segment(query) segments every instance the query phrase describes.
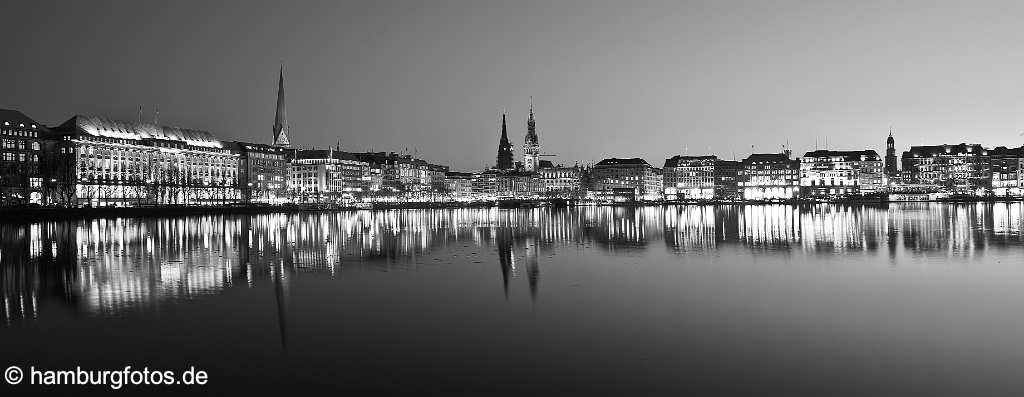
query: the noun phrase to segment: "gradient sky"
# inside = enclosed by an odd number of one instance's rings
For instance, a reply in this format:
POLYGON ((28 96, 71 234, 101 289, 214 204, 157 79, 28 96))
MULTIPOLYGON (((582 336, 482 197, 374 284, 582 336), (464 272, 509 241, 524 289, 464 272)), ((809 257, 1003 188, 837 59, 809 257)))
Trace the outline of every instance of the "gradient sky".
POLYGON ((639 156, 658 166, 671 154, 715 154, 727 158, 777 151, 788 141, 797 154, 827 145, 833 149, 884 149, 884 139, 891 124, 900 152, 910 145, 973 142, 991 146, 1024 144, 1024 2, 718 1, 697 2, 475 1, 256 2, 128 1, 4 2, 0 38, 6 59, 0 63, 0 107, 19 109, 45 125, 56 125, 77 113, 135 120, 140 103, 149 119, 156 104, 163 124, 209 130, 222 138, 270 143, 272 136, 277 70, 283 60, 292 144, 323 147, 339 141, 345 150, 416 150, 422 158, 466 171, 494 164, 500 113, 507 108, 516 157, 520 161, 529 97, 533 95, 542 150, 558 163, 593 162, 605 157, 639 156))

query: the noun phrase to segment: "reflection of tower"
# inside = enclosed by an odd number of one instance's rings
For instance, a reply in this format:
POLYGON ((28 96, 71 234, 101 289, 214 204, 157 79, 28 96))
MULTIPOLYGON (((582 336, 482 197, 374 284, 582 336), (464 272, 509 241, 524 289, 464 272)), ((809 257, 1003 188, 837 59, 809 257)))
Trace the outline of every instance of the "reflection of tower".
POLYGON ((501 132, 497 155, 496 168, 503 170, 510 170, 514 168, 513 161, 512 147, 508 140, 506 122, 506 116, 503 112, 501 127, 501 132))
POLYGON ((526 248, 526 272, 529 284, 531 300, 535 302, 538 290, 539 278, 540 278, 539 269, 538 250, 537 237, 531 239, 530 243, 526 248))
POLYGON ((528 130, 525 140, 523 156, 524 154, 524 166, 526 171, 531 172, 536 172, 539 168, 540 146, 538 136, 537 137, 532 102, 532 97, 530 107, 528 122, 528 130))
POLYGON ((286 113, 284 92, 283 83, 283 64, 280 70, 275 121, 273 128, 273 145, 281 147, 290 147, 289 134, 289 128, 286 113))
POLYGON ((898 177, 897 158, 891 128, 886 143, 886 152, 884 168, 885 176, 891 179, 898 177))
POLYGON ((508 298, 508 285, 510 276, 514 266, 514 259, 512 253, 512 231, 510 227, 498 227, 496 236, 500 268, 502 273, 504 292, 506 299, 508 298))
POLYGON ((277 266, 271 265, 271 270, 273 273, 273 279, 275 286, 275 293, 277 304, 279 325, 282 348, 287 349, 287 304, 286 300, 287 292, 287 288, 283 273, 285 268, 284 262, 282 260, 277 266))

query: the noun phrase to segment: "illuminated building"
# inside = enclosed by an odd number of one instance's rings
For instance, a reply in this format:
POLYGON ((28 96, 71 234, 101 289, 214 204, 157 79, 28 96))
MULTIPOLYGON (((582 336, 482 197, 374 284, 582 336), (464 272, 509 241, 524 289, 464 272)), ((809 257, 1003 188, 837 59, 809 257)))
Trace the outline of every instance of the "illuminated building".
POLYGON ((239 154, 227 147, 209 132, 147 123, 118 121, 100 117, 76 115, 53 130, 52 135, 55 140, 51 155, 53 161, 48 178, 53 184, 50 193, 56 203, 76 205, 107 206, 119 206, 149 204, 212 204, 234 202, 241 198, 238 188, 239 154))
POLYGON ((806 153, 800 160, 800 177, 801 195, 815 197, 843 196, 874 192, 884 186, 883 163, 881 157, 874 150, 846 151, 818 150, 806 153))
POLYGON ((779 200, 796 198, 799 192, 799 161, 790 159, 788 153, 774 153, 772 154, 753 154, 743 160, 743 174, 739 183, 743 200, 779 200))
POLYGON ((371 179, 370 190, 374 191, 401 192, 428 192, 439 191, 444 187, 445 177, 449 167, 430 163, 424 160, 414 158, 410 155, 402 155, 391 152, 364 152, 352 154, 359 160, 367 163, 370 168, 371 179))
POLYGON ((991 165, 992 193, 997 196, 1021 196, 1024 192, 1022 181, 1024 176, 1021 172, 1021 168, 1024 163, 1024 146, 1017 148, 1008 148, 1000 146, 989 150, 990 161, 991 165))
POLYGON ((640 158, 609 158, 599 162, 591 169, 591 176, 590 187, 594 195, 601 195, 603 191, 609 192, 615 189, 633 189, 636 200, 641 201, 647 201, 658 200, 662 198, 662 180, 661 171, 640 158))
POLYGON ((962 143, 957 145, 913 146, 902 155, 902 164, 904 179, 904 183, 920 185, 931 185, 940 187, 953 192, 976 194, 991 187, 992 182, 990 158, 988 151, 979 144, 968 144, 962 143))
POLYGON ((351 200, 358 194, 366 190, 366 185, 369 178, 369 164, 360 160, 354 154, 332 149, 325 150, 297 150, 293 152, 293 158, 289 166, 288 187, 293 200, 301 202, 336 202, 342 200, 351 200))
POLYGON ((715 192, 715 164, 718 160, 716 156, 675 156, 666 160, 662 171, 665 200, 709 200, 714 198, 715 192))
POLYGON ((0 109, 0 205, 7 205, 29 203, 43 203, 43 182, 41 164, 44 156, 43 147, 44 140, 48 134, 48 130, 20 112, 13 110, 0 109))
POLYGON ((241 142, 230 142, 224 144, 239 154, 239 185, 242 200, 249 202, 279 203, 285 200, 287 195, 287 158, 288 150, 282 147, 270 145, 241 142))
POLYGON ((575 198, 583 195, 585 188, 583 183, 584 177, 584 169, 580 167, 576 166, 569 167, 565 166, 552 166, 546 161, 540 161, 541 167, 537 172, 540 178, 545 194, 555 196, 566 198, 575 198))
POLYGON ((445 192, 454 200, 460 201, 472 199, 474 197, 472 184, 473 178, 473 173, 455 172, 445 172, 445 192))

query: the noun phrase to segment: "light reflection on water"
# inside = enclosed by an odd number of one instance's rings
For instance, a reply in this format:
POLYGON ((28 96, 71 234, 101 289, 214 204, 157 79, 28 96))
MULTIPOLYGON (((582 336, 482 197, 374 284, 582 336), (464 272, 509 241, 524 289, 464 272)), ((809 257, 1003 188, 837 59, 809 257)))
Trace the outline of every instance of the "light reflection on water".
MULTIPOLYGON (((444 291, 456 291, 467 307, 495 307, 476 286, 496 293, 507 303, 523 295, 533 310, 548 305, 555 318, 533 317, 555 343, 572 346, 577 337, 555 333, 577 326, 557 320, 587 313, 590 317, 577 319, 595 329, 590 345, 576 346, 581 362, 594 360, 579 351, 607 352, 608 340, 621 333, 599 329, 632 317, 635 341, 654 340, 674 331, 695 333, 687 354, 740 357, 770 346, 749 341, 767 337, 746 335, 736 324, 766 324, 801 333, 807 329, 800 321, 774 322, 765 315, 830 317, 837 306, 878 328, 858 337, 885 340, 910 328, 896 308, 931 314, 917 323, 981 315, 962 307, 974 307, 995 299, 976 291, 945 313, 940 306, 917 306, 927 299, 942 299, 944 288, 955 287, 959 276, 973 288, 1000 287, 1021 275, 984 267, 966 273, 898 274, 889 280, 875 272, 817 274, 805 267, 780 271, 781 262, 818 266, 857 260, 859 265, 895 269, 922 263, 943 264, 1010 262, 1024 251, 1024 205, 1020 203, 961 204, 903 203, 886 206, 731 206, 599 207, 504 210, 492 209, 411 210, 90 220, 0 225, 0 287, 4 325, 0 335, 29 323, 45 328, 47 318, 62 318, 61 324, 76 324, 82 320, 133 319, 202 300, 187 312, 197 316, 206 303, 228 302, 229 311, 267 312, 275 319, 280 346, 287 351, 296 343, 351 329, 332 308, 367 295, 386 300, 399 295, 381 292, 407 288, 421 311, 452 304, 444 291), (743 349, 707 352, 701 338, 718 338, 735 343, 753 343, 743 349), (272 290, 273 302, 251 301, 231 292, 272 290), (815 283, 831 288, 816 307, 805 303, 816 299, 815 283), (891 307, 871 303, 909 293, 915 299, 890 301, 891 307), (322 284, 353 276, 361 285, 322 284), (416 283, 442 283, 425 296, 416 283), (701 330, 727 320, 733 323, 725 330, 701 330), (657 305, 635 307, 646 299, 664 299, 657 305), (758 304, 771 306, 766 311, 753 310, 758 304), (415 274, 424 278, 409 280, 402 274, 415 274), (702 319, 700 326, 687 323, 688 319, 702 319), (732 315, 710 315, 716 309, 732 315)), ((365 323, 376 306, 403 311, 393 316, 416 319, 416 310, 379 301, 361 304, 365 323)), ((1013 344, 1012 323, 1000 328, 974 330, 996 343, 1013 344)), ((508 326, 478 313, 466 327, 508 326)), ((424 333, 448 331, 445 324, 418 325, 424 333)), ((849 331, 845 328, 824 328, 823 341, 849 331)), ((469 321, 456 313, 436 314, 450 322, 469 321)), ((458 340, 478 350, 496 347, 458 340)), ((254 341, 242 338, 235 341, 242 350, 254 341)), ((668 356, 661 363, 674 366, 677 356, 668 356)), ((772 339, 771 345, 797 342, 772 339)), ((547 346, 558 358, 559 347, 547 346)))
POLYGON ((982 256, 988 248, 1017 246, 1023 243, 1024 205, 1017 203, 955 205, 918 203, 887 207, 821 205, 801 208, 781 205, 754 206, 600 207, 509 210, 487 209, 362 211, 341 213, 238 216, 211 215, 178 218, 112 219, 1 225, 0 260, 5 320, 36 317, 40 295, 61 300, 84 312, 97 315, 116 315, 124 311, 152 309, 156 305, 212 294, 237 286, 250 286, 280 277, 286 285, 290 273, 302 272, 334 277, 349 263, 390 271, 422 266, 416 256, 459 243, 492 248, 497 252, 506 290, 510 275, 526 268, 534 296, 539 282, 538 253, 544 247, 559 246, 596 247, 610 254, 647 250, 663 241, 667 249, 680 255, 711 252, 723 245, 742 247, 753 252, 783 254, 792 251, 827 254, 885 251, 894 256, 897 250, 928 257, 982 256), (518 266, 511 247, 522 247, 527 264, 518 266))

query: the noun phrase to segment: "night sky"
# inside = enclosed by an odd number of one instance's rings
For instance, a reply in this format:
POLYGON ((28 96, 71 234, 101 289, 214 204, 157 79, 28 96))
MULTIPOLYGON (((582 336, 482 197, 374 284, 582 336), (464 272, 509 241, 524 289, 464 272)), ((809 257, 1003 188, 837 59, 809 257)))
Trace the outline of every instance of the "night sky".
POLYGON ((742 158, 752 151, 776 152, 788 141, 798 155, 817 146, 835 149, 884 149, 884 138, 892 125, 900 152, 910 145, 973 142, 991 146, 1024 144, 1024 4, 1020 2, 723 1, 644 3, 629 1, 475 1, 459 2, 422 1, 390 2, 123 1, 3 2, 0 40, 4 53, 0 107, 18 109, 46 125, 57 125, 76 113, 135 120, 142 104, 148 120, 158 105, 162 124, 209 130, 224 139, 271 142, 278 68, 283 61, 292 143, 303 147, 332 145, 340 140, 343 150, 417 151, 420 157, 467 171, 494 164, 501 110, 508 110, 516 160, 520 160, 529 100, 533 95, 542 150, 557 163, 590 162, 613 156, 639 156, 658 166, 673 154, 706 154, 742 158))

